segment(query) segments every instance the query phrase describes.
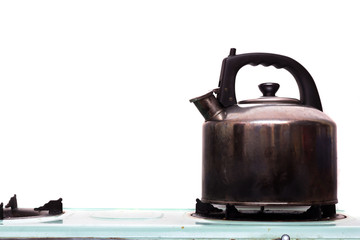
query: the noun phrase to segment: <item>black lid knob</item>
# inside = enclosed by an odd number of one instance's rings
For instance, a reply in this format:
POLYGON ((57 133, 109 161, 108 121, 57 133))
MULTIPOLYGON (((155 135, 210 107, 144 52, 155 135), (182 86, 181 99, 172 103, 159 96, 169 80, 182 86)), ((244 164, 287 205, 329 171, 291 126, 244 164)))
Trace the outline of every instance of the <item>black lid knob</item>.
POLYGON ((263 94, 263 96, 275 96, 275 95, 278 90, 280 86, 279 84, 275 83, 268 82, 270 83, 263 83, 258 86, 260 90, 263 94))

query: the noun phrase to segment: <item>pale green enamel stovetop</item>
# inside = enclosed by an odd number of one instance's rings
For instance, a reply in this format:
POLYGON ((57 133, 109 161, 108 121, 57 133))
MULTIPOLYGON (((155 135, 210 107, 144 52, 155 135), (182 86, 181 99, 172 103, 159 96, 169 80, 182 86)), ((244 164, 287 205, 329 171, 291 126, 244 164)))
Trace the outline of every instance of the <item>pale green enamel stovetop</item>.
POLYGON ((194 210, 188 209, 177 210, 159 209, 146 210, 124 209, 65 209, 65 213, 60 216, 45 217, 36 219, 26 219, 6 220, 0 221, 0 239, 19 238, 51 238, 90 238, 94 239, 103 238, 159 239, 278 239, 285 234, 289 235, 291 239, 360 239, 360 218, 356 218, 349 216, 344 219, 333 221, 305 222, 258 222, 240 221, 208 220, 195 218, 190 215, 194 210))

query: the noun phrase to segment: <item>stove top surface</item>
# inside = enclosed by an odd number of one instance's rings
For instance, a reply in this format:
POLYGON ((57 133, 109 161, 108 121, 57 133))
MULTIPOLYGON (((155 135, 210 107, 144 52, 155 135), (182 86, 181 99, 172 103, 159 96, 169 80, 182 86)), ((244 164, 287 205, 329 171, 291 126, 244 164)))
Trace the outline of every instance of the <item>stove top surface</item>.
POLYGON ((194 209, 64 209, 64 213, 59 215, 31 218, 21 218, 0 220, 0 239, 11 238, 25 239, 30 238, 96 238, 107 239, 114 238, 137 239, 265 239, 284 239, 288 236, 292 239, 360 239, 360 218, 352 217, 341 211, 339 213, 348 217, 336 220, 322 221, 281 222, 216 220, 211 220, 193 217, 194 209))

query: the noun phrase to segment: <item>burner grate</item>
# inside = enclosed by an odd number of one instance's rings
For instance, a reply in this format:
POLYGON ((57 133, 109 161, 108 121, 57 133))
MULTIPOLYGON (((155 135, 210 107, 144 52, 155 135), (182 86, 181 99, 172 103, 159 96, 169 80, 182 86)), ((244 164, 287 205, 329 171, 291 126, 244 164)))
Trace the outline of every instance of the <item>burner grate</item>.
POLYGON ((264 206, 258 207, 261 209, 255 210, 249 210, 243 209, 239 210, 235 205, 226 204, 224 209, 216 207, 209 203, 205 203, 198 199, 196 199, 196 211, 193 216, 210 219, 236 220, 247 221, 316 221, 327 220, 342 219, 346 217, 344 215, 336 214, 336 210, 335 205, 314 205, 310 206, 307 210, 303 211, 298 211, 285 209, 279 210, 267 210, 264 206))
POLYGON ((14 196, 10 198, 9 202, 5 205, 5 209, 3 203, 0 204, 0 219, 8 219, 21 218, 30 217, 45 216, 58 215, 63 213, 62 198, 60 198, 57 200, 52 200, 40 207, 32 209, 30 208, 18 208, 16 193, 14 196))

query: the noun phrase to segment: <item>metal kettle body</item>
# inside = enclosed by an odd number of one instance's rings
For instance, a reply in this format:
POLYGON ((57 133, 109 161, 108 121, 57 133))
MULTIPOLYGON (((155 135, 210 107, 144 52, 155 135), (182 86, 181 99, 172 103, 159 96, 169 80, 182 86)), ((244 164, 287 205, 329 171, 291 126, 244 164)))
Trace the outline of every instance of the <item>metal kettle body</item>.
POLYGON ((232 49, 229 57, 224 59, 220 79, 220 88, 215 91, 217 97, 211 92, 191 100, 195 104, 206 120, 203 126, 203 146, 202 201, 215 204, 229 204, 247 206, 290 205, 298 206, 319 205, 332 205, 337 203, 337 163, 336 140, 336 125, 330 118, 323 113, 319 96, 314 81, 306 69, 293 59, 279 55, 264 53, 255 53, 236 55, 232 49), (275 92, 279 88, 278 84, 268 83, 259 85, 264 95, 260 99, 242 101, 238 106, 236 102, 234 88, 236 74, 241 67, 248 64, 255 65, 262 64, 267 66, 271 65, 288 70, 294 77, 298 84, 300 92, 300 100, 276 97, 275 92))

